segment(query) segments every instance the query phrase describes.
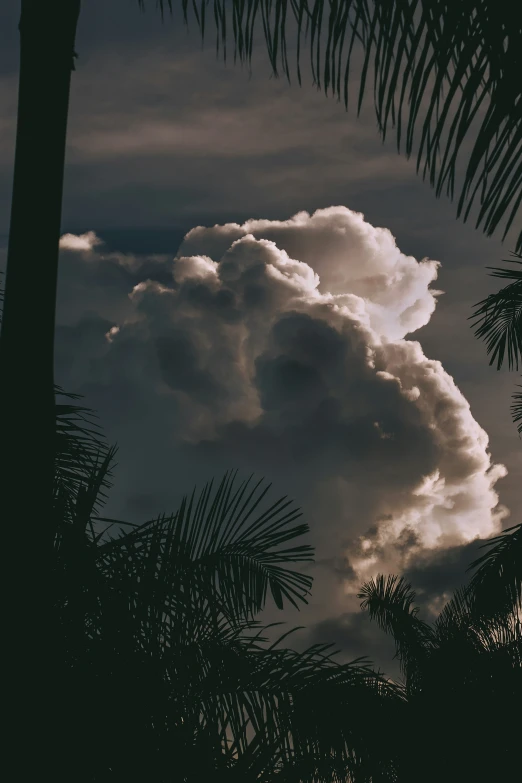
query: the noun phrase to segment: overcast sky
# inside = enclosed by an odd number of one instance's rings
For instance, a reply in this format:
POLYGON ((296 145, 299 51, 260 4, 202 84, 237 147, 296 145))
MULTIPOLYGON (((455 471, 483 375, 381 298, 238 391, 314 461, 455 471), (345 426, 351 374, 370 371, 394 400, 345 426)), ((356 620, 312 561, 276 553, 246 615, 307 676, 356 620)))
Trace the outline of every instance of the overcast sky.
MULTIPOLYGON (((317 550, 313 601, 300 618, 284 617, 309 626, 308 641, 337 641, 347 655, 369 654, 386 667, 390 648, 359 614, 353 592, 362 579, 381 570, 409 575, 426 605, 435 610, 463 577, 476 552, 475 540, 518 522, 520 511, 521 443, 508 411, 516 375, 489 368, 483 344, 475 341, 467 319, 474 303, 496 287, 484 267, 498 264, 514 246, 513 234, 503 245, 455 219, 455 206, 435 194, 415 173, 415 164, 397 154, 393 137, 381 144, 369 95, 360 119, 307 84, 301 88, 273 78, 260 46, 251 73, 216 60, 212 39, 202 52, 197 32, 167 19, 164 25, 153 8, 141 15, 135 0, 85 1, 79 25, 77 71, 73 74, 66 174, 56 353, 56 381, 97 410, 108 438, 120 446, 110 513, 136 520, 173 509, 183 492, 230 467, 267 476, 277 494, 290 494, 303 509, 317 550)), ((5 258, 15 133, 18 2, 6 0, 0 10, 0 237, 5 258)))

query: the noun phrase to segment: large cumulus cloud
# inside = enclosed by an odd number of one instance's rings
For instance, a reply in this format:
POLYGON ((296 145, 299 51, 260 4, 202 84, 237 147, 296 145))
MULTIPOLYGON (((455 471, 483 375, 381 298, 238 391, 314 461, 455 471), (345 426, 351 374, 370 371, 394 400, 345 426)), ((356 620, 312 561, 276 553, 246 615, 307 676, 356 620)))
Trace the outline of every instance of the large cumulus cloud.
MULTIPOLYGON (((303 505, 317 546, 319 566, 342 583, 348 593, 363 579, 381 570, 406 571, 428 556, 497 532, 507 511, 499 506, 494 484, 506 471, 490 460, 487 435, 473 417, 466 400, 439 362, 428 359, 411 335, 429 322, 440 292, 430 287, 437 277, 438 262, 404 255, 387 229, 372 227, 360 214, 343 207, 333 207, 282 221, 254 220, 210 228, 198 227, 188 233, 175 258, 143 258, 105 253, 95 234, 62 238, 64 256, 58 353, 62 384, 85 390, 121 443, 126 421, 139 448, 125 464, 123 482, 128 501, 144 509, 156 498, 167 473, 188 478, 203 470, 211 474, 230 466, 263 473, 303 505)), ((342 589, 335 599, 340 610, 345 607, 342 589)), ((315 607, 324 620, 326 608, 315 607)))

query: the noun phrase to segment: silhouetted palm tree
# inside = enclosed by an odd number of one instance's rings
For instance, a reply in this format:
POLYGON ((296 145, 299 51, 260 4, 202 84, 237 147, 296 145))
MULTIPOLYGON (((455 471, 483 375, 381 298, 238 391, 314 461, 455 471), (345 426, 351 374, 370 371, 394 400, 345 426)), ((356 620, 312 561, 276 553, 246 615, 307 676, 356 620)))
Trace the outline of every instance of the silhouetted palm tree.
POLYGON ((407 747, 403 745, 400 781, 471 781, 512 780, 519 765, 518 746, 520 700, 522 696, 522 628, 521 624, 522 546, 522 525, 518 524, 485 544, 490 550, 469 567, 477 569, 468 586, 457 591, 432 626, 419 619, 413 589, 403 578, 380 576, 364 585, 359 596, 363 600, 361 605, 385 632, 393 636, 405 681, 404 687, 408 702, 407 747))
POLYGON ((281 642, 269 643, 256 618, 270 594, 278 608, 305 603, 313 580, 296 569, 312 559, 312 547, 294 542, 309 529, 288 499, 266 504, 267 485, 246 481, 238 485, 233 475, 227 474, 214 491, 211 484, 183 500, 177 513, 135 526, 101 516, 101 508, 109 487, 115 448, 108 448, 89 420, 90 411, 75 404, 57 406, 57 452, 54 499, 57 526, 54 549, 53 589, 47 638, 51 644, 47 673, 53 705, 53 736, 49 738, 54 780, 115 780, 243 783, 348 781, 375 783, 395 780, 396 770, 386 728, 403 704, 399 691, 361 660, 342 665, 336 662, 328 645, 316 645, 301 653, 282 647, 281 642))
MULTIPOLYGON (((231 35, 236 57, 249 62, 256 28, 262 29, 272 67, 290 75, 287 33, 296 35, 298 61, 306 37, 315 83, 347 101, 349 66, 355 40, 364 50, 358 106, 360 110, 370 63, 375 66, 374 95, 379 131, 384 138, 390 123, 396 127, 398 145, 406 134, 406 155, 411 153, 415 138, 420 140, 417 162, 439 195, 445 187, 452 198, 457 156, 482 106, 486 107, 468 162, 457 210, 466 219, 477 196, 480 206, 477 222, 490 235, 504 219, 504 236, 515 217, 522 195, 522 83, 520 78, 522 30, 520 5, 506 0, 380 0, 347 0, 325 4, 323 0, 202 0, 192 3, 178 0, 185 15, 192 12, 204 34, 208 7, 212 8, 219 41, 225 49, 231 35), (426 98, 428 104, 421 130, 418 118, 426 98)), ((5 573, 11 596, 7 624, 12 630, 8 649, 12 671, 29 671, 33 636, 43 636, 47 586, 54 538, 52 500, 55 443, 53 358, 58 255, 69 92, 80 0, 21 0, 19 97, 14 176, 3 323, 0 338, 0 407, 3 415, 2 448, 4 466, 1 507, 6 552, 24 552, 23 576, 15 559, 5 573), (25 469, 31 476, 31 490, 24 492, 24 525, 19 525, 20 475, 25 469), (32 606, 34 624, 29 629, 23 612, 32 606)), ((18 700, 19 706, 34 698, 30 687, 18 700)), ((162 12, 175 4, 169 0, 157 0, 162 12)), ((18 719, 27 721, 28 710, 21 706, 18 719)), ((516 248, 522 250, 522 232, 516 248)))
MULTIPOLYGON (((488 354, 491 354, 490 365, 496 361, 498 370, 500 370, 507 356, 508 368, 518 370, 522 363, 522 253, 514 253, 514 259, 506 259, 507 263, 518 264, 520 268, 509 269, 492 267, 492 276, 510 280, 511 282, 475 305, 475 312, 470 318, 474 319, 475 335, 485 340, 488 354)), ((518 432, 522 434, 522 395, 516 392, 513 396, 512 412, 514 422, 518 424, 518 432)))

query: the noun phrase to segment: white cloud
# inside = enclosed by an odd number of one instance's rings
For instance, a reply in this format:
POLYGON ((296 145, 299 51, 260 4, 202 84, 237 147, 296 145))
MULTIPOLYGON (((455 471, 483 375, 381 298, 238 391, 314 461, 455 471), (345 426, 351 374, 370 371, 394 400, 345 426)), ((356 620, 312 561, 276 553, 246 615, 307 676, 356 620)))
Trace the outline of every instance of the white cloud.
POLYGON ((435 308, 435 297, 439 292, 428 287, 437 278, 438 261, 423 259, 420 263, 414 258, 401 253, 391 232, 385 228, 375 228, 365 221, 363 215, 343 207, 332 207, 317 211, 311 216, 306 212, 300 212, 287 221, 250 220, 242 225, 232 224, 211 228, 197 227, 188 233, 180 250, 185 255, 191 255, 195 252, 204 252, 218 260, 233 239, 248 235, 271 240, 292 257, 307 265, 319 276, 318 290, 325 295, 334 295, 332 300, 337 306, 357 307, 355 297, 364 299, 364 311, 374 331, 381 337, 392 339, 401 338, 427 324, 435 308))
POLYGON ((69 233, 64 234, 60 239, 59 245, 61 250, 84 251, 91 251, 95 247, 103 243, 96 235, 94 231, 89 231, 80 235, 76 235, 69 233))
MULTIPOLYGON (((303 212, 286 221, 254 220, 210 228, 198 227, 188 233, 174 260, 162 259, 163 279, 151 279, 137 258, 130 266, 121 254, 101 256, 93 232, 78 239, 91 237, 90 260, 133 272, 133 282, 124 276, 114 300, 114 319, 103 351, 86 370, 85 382, 121 389, 123 381, 134 385, 143 409, 135 412, 142 427, 149 426, 151 442, 180 465, 205 465, 217 473, 231 464, 272 477, 305 506, 321 559, 348 557, 357 581, 381 570, 403 570, 427 552, 460 544, 497 532, 507 511, 499 506, 495 485, 506 469, 491 462, 487 434, 472 417, 468 403, 440 363, 426 358, 419 343, 405 338, 429 322, 439 292, 429 287, 437 278, 438 262, 403 255, 389 230, 372 227, 360 214, 343 207, 331 207, 309 215, 303 212)), ((154 492, 154 476, 161 468, 134 462, 126 471, 129 493, 140 484, 154 492)), ((64 246, 70 251, 86 249, 69 238, 64 246)), ((90 310, 100 295, 93 289, 90 310)))

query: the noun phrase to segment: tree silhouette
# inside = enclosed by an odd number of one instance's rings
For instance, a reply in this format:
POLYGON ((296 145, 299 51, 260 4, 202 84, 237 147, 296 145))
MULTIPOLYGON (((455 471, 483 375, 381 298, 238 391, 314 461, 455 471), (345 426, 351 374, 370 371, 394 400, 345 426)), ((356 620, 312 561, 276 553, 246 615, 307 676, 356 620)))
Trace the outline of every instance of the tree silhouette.
MULTIPOLYGON (((367 85, 370 62, 374 67, 374 99, 379 130, 384 139, 390 123, 396 128, 398 145, 406 132, 406 155, 412 152, 414 141, 419 140, 418 162, 439 196, 444 188, 453 197, 457 158, 481 110, 485 110, 470 154, 458 203, 458 214, 467 219, 478 198, 477 224, 490 236, 504 220, 504 237, 514 219, 522 197, 522 84, 520 78, 522 31, 520 4, 499 0, 374 0, 344 0, 221 0, 179 1, 185 17, 192 13, 204 35, 210 10, 224 52, 231 35, 236 57, 246 63, 251 59, 254 31, 261 29, 273 69, 290 75, 287 39, 294 33, 298 59, 304 45, 309 48, 313 76, 318 86, 348 102, 348 73, 355 41, 364 54, 358 110, 367 85), (418 122, 424 99, 428 104, 421 129, 418 122)), ((3 414, 2 445, 4 464, 1 506, 6 552, 24 552, 23 573, 15 557, 5 570, 10 599, 6 624, 11 630, 8 647, 9 668, 17 673, 21 691, 13 710, 14 725, 45 724, 43 701, 35 712, 26 706, 35 703, 34 683, 24 682, 31 670, 38 683, 43 677, 35 671, 47 663, 33 659, 33 638, 44 638, 54 541, 53 496, 55 444, 54 337, 59 243, 68 105, 80 0, 21 0, 19 93, 15 161, 3 322, 0 337, 0 406, 3 414), (21 471, 29 471, 32 485, 23 495, 24 525, 19 521, 21 471), (25 618, 30 606, 34 621, 29 627, 25 618)), ((173 7, 173 0, 157 0, 161 13, 173 7)), ((522 232, 517 239, 517 251, 522 250, 522 232)))
POLYGON ((522 547, 522 525, 518 524, 484 545, 490 550, 469 567, 477 569, 467 586, 457 591, 441 612, 433 626, 419 619, 413 589, 403 578, 379 576, 365 584, 360 593, 361 605, 385 632, 393 636, 405 681, 404 687, 408 703, 408 725, 407 748, 402 738, 401 771, 400 780, 451 781, 512 780, 519 765, 517 750, 518 722, 516 717, 522 695, 522 627, 521 623, 522 547))
MULTIPOLYGON (((490 365, 496 363, 499 371, 507 357, 508 368, 518 370, 522 363, 522 254, 516 252, 513 259, 506 259, 507 263, 518 264, 521 268, 508 268, 490 267, 493 276, 511 281, 497 292, 475 304, 475 312, 470 318, 474 319, 475 335, 486 342, 487 354, 491 354, 490 365)), ((518 432, 522 434, 522 395, 515 392, 511 408, 514 423, 518 425, 518 432)))
POLYGON ((51 747, 54 780, 216 781, 321 783, 325 781, 394 781, 396 772, 393 749, 387 738, 387 725, 403 704, 399 691, 361 660, 346 664, 336 663, 330 645, 316 645, 300 653, 281 646, 288 632, 271 644, 256 618, 270 595, 278 608, 305 603, 313 580, 296 569, 312 559, 312 547, 296 542, 308 529, 299 512, 286 498, 267 504, 268 486, 247 480, 239 484, 233 474, 227 474, 214 490, 212 483, 184 499, 177 512, 135 526, 101 516, 116 450, 105 445, 86 408, 64 403, 57 407, 57 453, 54 493, 56 527, 49 635, 52 647, 48 672, 56 718, 51 747))

